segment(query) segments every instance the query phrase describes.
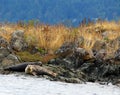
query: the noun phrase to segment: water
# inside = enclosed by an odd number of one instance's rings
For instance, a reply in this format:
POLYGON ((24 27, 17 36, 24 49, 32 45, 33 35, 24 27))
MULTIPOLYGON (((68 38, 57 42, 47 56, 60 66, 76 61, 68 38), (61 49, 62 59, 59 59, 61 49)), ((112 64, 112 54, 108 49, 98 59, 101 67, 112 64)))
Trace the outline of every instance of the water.
POLYGON ((79 84, 66 83, 51 81, 44 79, 38 78, 27 76, 28 77, 21 75, 20 76, 14 75, 0 75, 0 95, 120 95, 120 88, 116 86, 110 85, 112 84, 106 85, 100 85, 96 83, 79 84))

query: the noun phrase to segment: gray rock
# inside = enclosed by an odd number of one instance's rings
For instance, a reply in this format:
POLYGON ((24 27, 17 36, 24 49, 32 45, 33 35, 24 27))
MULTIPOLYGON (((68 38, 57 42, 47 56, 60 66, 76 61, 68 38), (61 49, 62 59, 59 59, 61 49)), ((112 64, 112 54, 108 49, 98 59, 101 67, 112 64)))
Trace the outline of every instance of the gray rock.
POLYGON ((120 78, 119 74, 120 76, 120 70, 119 72, 120 65, 118 64, 102 64, 99 68, 98 76, 101 78, 103 78, 104 79, 105 77, 108 82, 115 82, 113 81, 117 79, 120 78))
POLYGON ((10 54, 7 56, 7 58, 12 60, 17 63, 19 62, 19 61, 16 55, 10 54))
POLYGON ((75 48, 74 53, 74 55, 75 53, 77 57, 78 56, 82 57, 86 55, 87 53, 85 49, 81 48, 75 48))
POLYGON ((66 42, 54 53, 58 54, 66 52, 70 50, 74 50, 73 49, 75 46, 75 44, 73 43, 66 42))
POLYGON ((1 35, 0 38, 0 47, 8 47, 8 43, 5 38, 4 39, 1 35))
POLYGON ((3 47, 1 47, 0 50, 0 60, 1 62, 3 58, 7 57, 10 53, 11 52, 7 49, 3 47))
POLYGON ((114 57, 115 55, 115 60, 120 61, 120 49, 119 49, 115 52, 114 57))
POLYGON ((84 42, 84 37, 80 36, 82 37, 78 37, 76 42, 77 46, 76 44, 77 47, 83 46, 84 42))
POLYGON ((118 86, 119 88, 120 86, 120 78, 116 80, 115 80, 113 84, 118 86))
POLYGON ((79 68, 84 62, 84 61, 88 60, 87 61, 93 58, 94 57, 92 51, 89 51, 89 52, 82 48, 76 48, 78 47, 75 48, 71 51, 73 52, 63 58, 58 58, 50 60, 49 64, 55 64, 63 66, 66 68, 70 68, 68 69, 75 68, 79 68))
POLYGON ((101 50, 97 52, 95 56, 96 60, 101 59, 101 60, 105 60, 105 59, 107 55, 107 54, 106 50, 102 49, 101 50))
POLYGON ((72 83, 83 83, 83 81, 79 80, 81 79, 75 78, 65 78, 65 82, 72 83))
POLYGON ((16 40, 13 45, 12 45, 14 50, 21 51, 23 47, 23 44, 21 40, 16 40))
POLYGON ((24 32, 22 31, 17 31, 13 32, 11 39, 10 44, 13 49, 17 51, 22 51, 26 49, 27 47, 27 43, 25 41, 24 36, 24 32))
POLYGON ((15 55, 11 54, 10 53, 7 57, 3 58, 2 62, 1 63, 3 67, 14 65, 20 63, 18 59, 15 55))
POLYGON ((19 39, 20 39, 24 37, 24 31, 19 30, 12 33, 12 38, 16 39, 14 38, 19 39))
POLYGON ((68 78, 60 76, 58 80, 63 82, 72 83, 83 83, 83 81, 78 78, 68 78))
POLYGON ((93 50, 98 51, 102 49, 106 49, 106 47, 107 47, 105 42, 101 41, 96 41, 93 46, 92 48, 93 50))
POLYGON ((74 60, 74 62, 75 68, 79 68, 84 62, 84 58, 89 54, 85 49, 81 48, 75 48, 72 56, 74 60))

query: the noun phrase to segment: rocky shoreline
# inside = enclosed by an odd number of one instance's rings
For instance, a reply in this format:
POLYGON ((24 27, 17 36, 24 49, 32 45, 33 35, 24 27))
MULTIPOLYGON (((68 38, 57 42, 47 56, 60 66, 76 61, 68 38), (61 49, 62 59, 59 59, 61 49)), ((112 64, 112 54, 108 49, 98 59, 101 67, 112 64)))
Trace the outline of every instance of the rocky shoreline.
POLYGON ((27 43, 24 38, 24 32, 22 31, 16 31, 11 35, 11 39, 9 43, 1 36, 0 39, 0 73, 3 74, 7 74, 16 72, 22 67, 20 66, 25 67, 19 72, 25 72, 26 74, 30 74, 35 76, 42 77, 46 78, 53 81, 60 81, 72 83, 80 83, 91 82, 108 83, 106 84, 111 83, 115 85, 120 85, 120 49, 116 50, 112 56, 107 54, 105 47, 107 45, 103 42, 97 41, 93 48, 93 50, 86 50, 78 45, 78 44, 82 44, 82 37, 80 37, 80 39, 73 43, 74 42, 66 42, 53 54, 46 54, 44 58, 43 59, 45 60, 39 59, 32 63, 37 63, 41 62, 41 64, 31 64, 31 62, 26 62, 29 64, 25 65, 24 64, 25 62, 22 61, 20 56, 17 55, 18 52, 26 52, 26 51, 34 55, 35 54, 41 55, 39 51, 36 47, 31 48, 33 49, 28 48, 30 47, 27 43), (14 66, 18 67, 17 68, 17 71, 15 68, 13 71, 14 66), (48 58, 49 55, 52 58, 48 58), (8 69, 11 68, 13 69, 8 69))

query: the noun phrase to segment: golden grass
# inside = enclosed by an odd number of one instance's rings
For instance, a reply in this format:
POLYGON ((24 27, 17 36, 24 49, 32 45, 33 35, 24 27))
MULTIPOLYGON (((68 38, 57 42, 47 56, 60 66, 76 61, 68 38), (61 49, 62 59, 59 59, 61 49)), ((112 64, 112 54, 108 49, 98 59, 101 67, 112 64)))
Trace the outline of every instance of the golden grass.
POLYGON ((69 37, 69 31, 66 27, 62 26, 42 26, 37 28, 33 27, 26 30, 25 35, 26 40, 28 43, 33 45, 44 49, 48 51, 51 50, 55 50, 59 48, 64 42, 64 41, 71 40, 67 38, 69 37))
MULTIPOLYGON (((0 36, 2 36, 8 40, 6 41, 10 41, 11 35, 11 33, 17 30, 23 30, 25 34, 25 38, 29 45, 35 46, 41 49, 43 49, 47 51, 49 53, 51 53, 58 49, 64 42, 67 42, 76 41, 74 40, 81 36, 84 38, 84 42, 82 47, 88 50, 92 49, 93 46, 96 41, 99 40, 105 41, 108 40, 113 40, 120 36, 120 22, 116 22, 112 21, 111 22, 103 21, 99 21, 101 22, 97 22, 94 24, 89 24, 91 25, 75 28, 68 28, 62 25, 55 25, 51 26, 47 25, 43 25, 43 24, 35 26, 33 25, 20 26, 19 24, 8 24, 0 26, 0 36), (107 32, 107 38, 103 37, 102 33, 104 32, 107 32)), ((115 48, 116 50, 118 47, 117 42, 115 48)), ((108 51, 111 51, 109 48, 108 51)))
POLYGON ((101 27, 101 25, 103 29, 113 31, 119 31, 120 29, 120 23, 118 22, 113 21, 109 22, 108 21, 104 21, 104 22, 95 23, 97 24, 94 26, 98 27, 97 26, 101 27))
POLYGON ((10 41, 11 35, 14 31, 19 30, 25 30, 21 27, 20 27, 16 24, 8 24, 4 25, 1 25, 0 28, 0 36, 4 37, 4 38, 8 40, 6 41, 10 41))

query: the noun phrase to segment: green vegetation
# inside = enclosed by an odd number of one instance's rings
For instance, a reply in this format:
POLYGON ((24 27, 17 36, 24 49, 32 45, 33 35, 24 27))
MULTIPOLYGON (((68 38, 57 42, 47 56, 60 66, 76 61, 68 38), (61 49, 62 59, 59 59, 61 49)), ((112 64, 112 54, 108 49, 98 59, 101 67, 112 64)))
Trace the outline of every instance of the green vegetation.
POLYGON ((38 54, 30 54, 29 52, 25 51, 23 52, 17 52, 16 54, 19 58, 20 56, 20 59, 24 62, 30 62, 41 61, 41 56, 38 54))

